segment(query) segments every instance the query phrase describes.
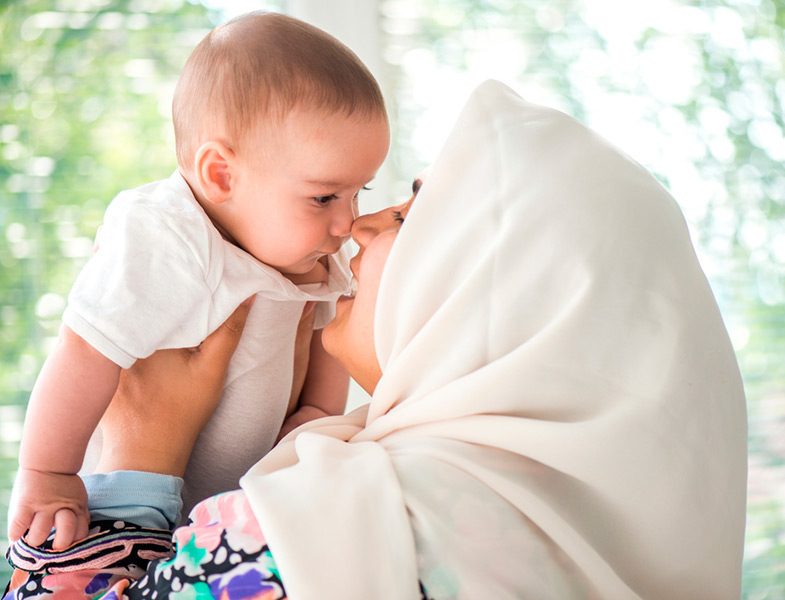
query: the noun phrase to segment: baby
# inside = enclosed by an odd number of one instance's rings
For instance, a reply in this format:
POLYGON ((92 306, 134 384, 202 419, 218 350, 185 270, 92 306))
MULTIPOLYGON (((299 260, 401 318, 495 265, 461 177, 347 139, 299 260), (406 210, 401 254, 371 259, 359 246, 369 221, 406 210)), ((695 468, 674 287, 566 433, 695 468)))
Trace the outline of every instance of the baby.
MULTIPOLYGON (((78 277, 71 292, 58 343, 46 361, 34 387, 27 412, 8 535, 14 541, 26 532, 27 542, 39 545, 55 526, 55 549, 87 534, 86 490, 78 474, 89 442, 116 389, 122 369, 162 348, 197 347, 245 298, 256 297, 227 376, 220 405, 199 436, 184 475, 184 510, 209 495, 238 487, 239 477, 273 446, 278 436, 311 419, 344 412, 349 376, 322 348, 319 330, 332 318, 336 298, 348 290, 350 276, 343 244, 357 214, 358 192, 373 178, 388 151, 389 129, 382 96, 374 78, 352 52, 326 33, 295 19, 278 14, 250 13, 216 28, 195 48, 181 73, 173 103, 178 169, 170 178, 120 193, 109 206, 97 238, 97 250, 78 277)), ((130 421, 125 434, 131 441, 146 433, 130 421)))

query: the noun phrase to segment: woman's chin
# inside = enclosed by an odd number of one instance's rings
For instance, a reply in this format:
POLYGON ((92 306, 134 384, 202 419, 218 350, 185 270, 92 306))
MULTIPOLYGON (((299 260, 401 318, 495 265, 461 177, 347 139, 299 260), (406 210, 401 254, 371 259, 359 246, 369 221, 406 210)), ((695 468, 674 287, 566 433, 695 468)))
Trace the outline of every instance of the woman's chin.
POLYGON ((353 295, 343 295, 338 298, 335 305, 335 318, 325 327, 325 331, 329 327, 333 326, 337 322, 339 322, 343 319, 347 318, 348 314, 350 314, 355 298, 353 295))
POLYGON ((333 357, 340 360, 340 350, 341 346, 340 335, 340 313, 338 303, 336 306, 336 317, 326 325, 322 330, 321 338, 324 349, 333 357))

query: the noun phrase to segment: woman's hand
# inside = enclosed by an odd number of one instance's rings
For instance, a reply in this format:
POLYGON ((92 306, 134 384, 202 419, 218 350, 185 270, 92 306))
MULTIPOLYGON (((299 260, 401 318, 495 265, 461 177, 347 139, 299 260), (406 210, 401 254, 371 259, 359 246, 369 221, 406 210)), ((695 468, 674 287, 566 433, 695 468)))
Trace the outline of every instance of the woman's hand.
POLYGON ((100 424, 103 438, 101 456, 95 472, 107 472, 117 470, 136 470, 182 476, 199 433, 212 415, 219 402, 229 361, 239 341, 252 303, 250 299, 242 303, 228 319, 197 348, 158 351, 147 359, 137 361, 131 369, 122 372, 117 390, 100 424))

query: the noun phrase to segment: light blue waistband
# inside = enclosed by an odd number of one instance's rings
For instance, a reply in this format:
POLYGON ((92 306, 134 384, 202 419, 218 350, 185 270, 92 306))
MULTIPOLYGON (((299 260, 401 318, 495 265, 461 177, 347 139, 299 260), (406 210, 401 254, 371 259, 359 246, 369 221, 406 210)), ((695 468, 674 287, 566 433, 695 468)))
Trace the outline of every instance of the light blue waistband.
POLYGON ((92 519, 117 519, 131 522, 141 526, 165 529, 172 529, 178 521, 182 505, 181 492, 183 485, 182 478, 169 475, 137 471, 116 471, 108 473, 101 473, 82 476, 88 495, 88 505, 92 519))

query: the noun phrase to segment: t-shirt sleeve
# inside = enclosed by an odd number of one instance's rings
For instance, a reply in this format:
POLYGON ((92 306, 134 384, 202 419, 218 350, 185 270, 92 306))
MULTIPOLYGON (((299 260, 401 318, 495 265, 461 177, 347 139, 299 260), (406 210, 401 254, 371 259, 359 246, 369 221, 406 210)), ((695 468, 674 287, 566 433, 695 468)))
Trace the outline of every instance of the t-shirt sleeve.
POLYGON ((129 368, 135 360, 147 357, 158 349, 196 346, 207 336, 208 315, 212 294, 205 280, 209 262, 209 243, 199 247, 199 236, 188 231, 188 220, 184 219, 186 229, 180 232, 170 216, 120 195, 108 208, 97 238, 97 248, 78 276, 69 296, 62 322, 98 351, 123 368, 129 368))

